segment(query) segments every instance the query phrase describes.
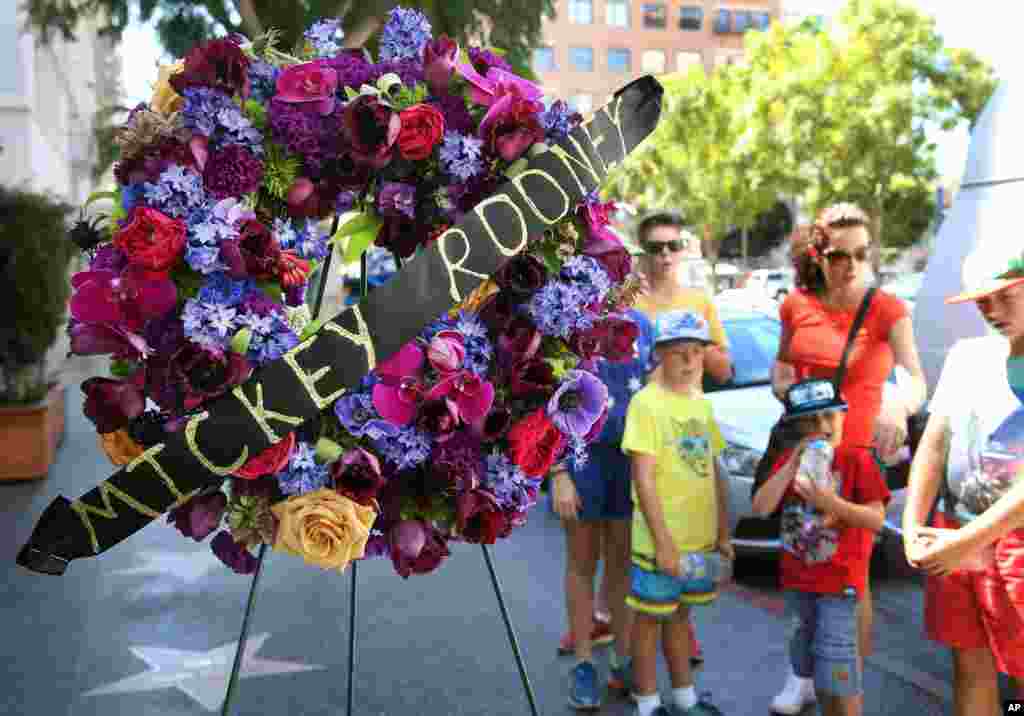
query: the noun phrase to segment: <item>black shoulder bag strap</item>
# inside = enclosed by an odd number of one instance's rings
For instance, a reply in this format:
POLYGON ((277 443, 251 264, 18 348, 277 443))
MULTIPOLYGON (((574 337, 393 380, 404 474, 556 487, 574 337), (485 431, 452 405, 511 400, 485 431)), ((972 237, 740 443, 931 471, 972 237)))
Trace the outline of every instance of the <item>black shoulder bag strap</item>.
POLYGON ((862 326, 877 288, 876 286, 872 286, 865 294, 862 300, 849 331, 844 349, 835 375, 833 381, 837 395, 838 395, 846 373, 848 360, 857 334, 862 326))

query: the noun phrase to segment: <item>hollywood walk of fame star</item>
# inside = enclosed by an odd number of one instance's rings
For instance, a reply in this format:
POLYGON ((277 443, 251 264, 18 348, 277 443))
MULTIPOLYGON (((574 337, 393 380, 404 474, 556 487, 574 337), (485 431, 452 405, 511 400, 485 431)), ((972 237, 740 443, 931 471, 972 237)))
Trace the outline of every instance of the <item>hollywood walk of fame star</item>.
MULTIPOLYGON (((177 688, 199 703, 207 712, 219 709, 225 696, 238 642, 228 643, 205 652, 146 646, 131 647, 131 652, 149 666, 149 670, 88 691, 83 696, 134 693, 171 688, 177 688)), ((263 633, 252 638, 247 642, 239 675, 240 680, 251 677, 322 670, 325 666, 265 659, 254 656, 271 634, 263 633)))

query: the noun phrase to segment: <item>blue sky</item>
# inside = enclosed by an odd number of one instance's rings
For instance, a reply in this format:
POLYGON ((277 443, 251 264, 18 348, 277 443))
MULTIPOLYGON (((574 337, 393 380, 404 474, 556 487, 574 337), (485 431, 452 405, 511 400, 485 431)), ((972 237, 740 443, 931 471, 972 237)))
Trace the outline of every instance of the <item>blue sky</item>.
MULTIPOLYGON (((913 3, 935 18, 939 31, 944 37, 947 45, 972 49, 988 59, 996 68, 1001 77, 1006 77, 1013 67, 1011 54, 1019 42, 1019 25, 1008 15, 1022 13, 1008 11, 1018 2, 1003 0, 917 0, 913 3)), ((123 80, 127 100, 132 104, 150 99, 152 83, 157 75, 156 66, 161 60, 158 46, 152 29, 147 26, 134 26, 126 32, 120 49, 123 66, 123 80)), ((949 179, 959 179, 970 139, 965 128, 950 132, 935 132, 940 147, 939 158, 940 172, 949 179)), ((834 12, 843 5, 842 0, 783 0, 784 8, 827 13, 834 12)))

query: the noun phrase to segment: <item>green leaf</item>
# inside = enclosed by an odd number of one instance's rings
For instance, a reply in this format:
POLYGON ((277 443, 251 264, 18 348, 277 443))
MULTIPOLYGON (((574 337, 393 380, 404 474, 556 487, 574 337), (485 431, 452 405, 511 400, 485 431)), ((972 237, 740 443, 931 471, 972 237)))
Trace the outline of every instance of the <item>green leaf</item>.
POLYGON ((331 241, 336 241, 344 238, 348 239, 346 251, 342 259, 343 263, 351 263, 359 259, 361 255, 374 241, 383 223, 379 218, 366 212, 361 212, 341 226, 331 241))
POLYGON ((252 333, 251 329, 247 327, 243 327, 233 336, 230 342, 230 348, 232 352, 240 355, 244 355, 248 352, 252 338, 252 333))
POLYGON ((137 368, 137 364, 132 361, 120 360, 112 359, 110 365, 109 369, 112 376, 118 378, 126 378, 132 375, 137 368))
POLYGON ((84 203, 82 209, 86 208, 94 202, 103 199, 110 199, 117 205, 121 204, 121 190, 115 190, 113 191, 98 191, 91 194, 84 203))

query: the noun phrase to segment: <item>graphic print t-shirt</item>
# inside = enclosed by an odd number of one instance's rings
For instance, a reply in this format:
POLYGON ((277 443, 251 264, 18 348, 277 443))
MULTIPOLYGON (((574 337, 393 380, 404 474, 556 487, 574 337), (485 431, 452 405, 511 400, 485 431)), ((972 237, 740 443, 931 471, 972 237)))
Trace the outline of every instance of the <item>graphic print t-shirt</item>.
MULTIPOLYGON (((822 523, 822 515, 801 500, 790 484, 782 498, 782 539, 784 548, 780 557, 781 585, 785 589, 824 594, 840 594, 847 588, 853 587, 859 596, 863 594, 873 542, 873 533, 868 529, 852 527, 825 528, 822 523)), ((889 503, 890 493, 871 453, 866 449, 841 447, 836 450, 831 469, 833 484, 842 498, 855 504, 889 503)), ((787 451, 778 460, 772 472, 773 475, 788 461, 791 451, 787 451)))
POLYGON ((965 521, 969 521, 989 508, 1011 488, 1024 468, 1024 407, 1009 382, 1008 362, 1017 368, 1018 359, 1009 358, 1009 342, 1000 335, 958 341, 949 353, 929 408, 931 414, 947 418, 950 430, 946 480, 956 503, 956 516, 965 521))
MULTIPOLYGON (((669 529, 679 551, 699 551, 713 549, 717 537, 718 523, 718 507, 713 465, 725 444, 712 414, 711 403, 705 398, 689 398, 670 391, 653 381, 633 397, 628 409, 622 447, 627 454, 638 453, 656 457, 655 479, 657 494, 669 529)), ((655 554, 653 538, 642 513, 634 484, 633 552, 651 557, 655 554)))

